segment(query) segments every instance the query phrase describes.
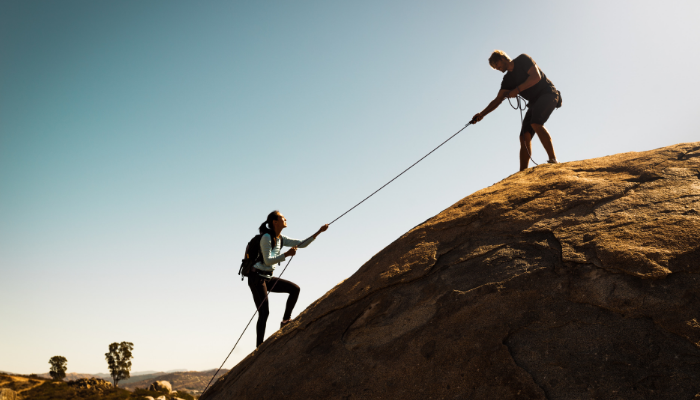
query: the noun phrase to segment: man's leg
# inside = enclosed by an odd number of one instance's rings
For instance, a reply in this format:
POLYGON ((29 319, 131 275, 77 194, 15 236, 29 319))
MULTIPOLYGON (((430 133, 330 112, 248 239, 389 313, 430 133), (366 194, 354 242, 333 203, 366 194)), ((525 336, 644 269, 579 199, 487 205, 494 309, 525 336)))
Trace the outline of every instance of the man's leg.
POLYGON ((527 169, 530 160, 531 148, 531 141, 532 137, 529 132, 523 132, 520 136, 521 147, 520 148, 520 171, 527 169))
POLYGON ((547 153, 550 160, 556 160, 556 156, 554 151, 551 137, 547 129, 543 125, 532 123, 531 125, 537 134, 543 146, 547 153))

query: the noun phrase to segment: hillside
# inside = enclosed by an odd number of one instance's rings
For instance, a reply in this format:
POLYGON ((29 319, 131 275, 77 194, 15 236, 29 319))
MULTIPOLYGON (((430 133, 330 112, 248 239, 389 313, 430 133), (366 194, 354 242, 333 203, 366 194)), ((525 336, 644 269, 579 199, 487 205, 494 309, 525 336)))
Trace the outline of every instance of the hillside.
MULTIPOLYGON (((174 390, 185 390, 191 393, 197 393, 203 390, 214 374, 215 370, 208 371, 196 371, 178 372, 160 375, 130 382, 126 384, 119 384, 120 387, 130 390, 138 388, 147 388, 153 381, 166 381, 170 382, 174 390)), ((219 377, 229 371, 223 368, 219 373, 219 377)))
MULTIPOLYGON (((107 380, 111 380, 111 376, 108 374, 98 373, 94 374, 86 373, 76 373, 72 372, 70 373, 66 373, 66 378, 65 376, 64 381, 83 379, 96 378, 107 380)), ((37 374, 37 376, 47 379, 52 379, 49 373, 44 373, 40 374, 37 374)))
POLYGON ((10 389, 20 394, 43 384, 46 380, 44 379, 29 377, 15 375, 7 373, 0 373, 0 388, 10 389))
POLYGON ((216 382, 201 400, 277 398, 294 399, 322 398, 327 399, 383 398, 424 399, 690 399, 700 393, 700 141, 645 152, 619 154, 602 158, 530 168, 469 196, 403 235, 359 268, 356 273, 324 295, 216 382))

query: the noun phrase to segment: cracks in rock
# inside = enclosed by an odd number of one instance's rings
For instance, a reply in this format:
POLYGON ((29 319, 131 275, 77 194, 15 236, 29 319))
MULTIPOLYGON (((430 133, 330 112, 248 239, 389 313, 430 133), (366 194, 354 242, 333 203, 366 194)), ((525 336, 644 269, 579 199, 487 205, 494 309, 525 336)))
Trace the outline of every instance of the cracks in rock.
MULTIPOLYGON (((647 320, 651 322, 652 326, 660 333, 668 335, 673 335, 694 345, 697 345, 687 338, 677 333, 667 329, 656 320, 653 315, 647 315, 631 316, 634 314, 627 313, 599 304, 587 301, 581 301, 569 296, 568 301, 577 304, 591 306, 609 313, 616 315, 621 318, 625 319, 640 320, 647 320)), ((642 308, 647 296, 646 293, 642 301, 642 306, 636 308, 636 310, 642 308)), ((684 308, 689 302, 689 300, 683 303, 684 308)))
POLYGON ((525 368, 524 366, 519 364, 514 356, 512 351, 510 347, 507 343, 507 341, 510 337, 511 334, 509 334, 502 340, 502 344, 503 344, 507 350, 514 364, 529 376, 533 383, 540 389, 543 396, 546 400, 550 399, 546 390, 546 389, 539 384, 532 373, 525 368))
POLYGON ((696 153, 698 154, 693 154, 695 152, 699 150, 700 150, 700 146, 697 147, 692 149, 691 149, 677 157, 677 160, 682 161, 687 160, 694 157, 700 157, 700 152, 696 153), (690 156, 687 155, 691 154, 690 156))
POLYGON ((687 194, 689 195, 684 195, 674 198, 673 198, 651 202, 648 204, 653 204, 655 205, 668 202, 673 202, 677 201, 681 199, 693 197, 700 197, 700 194, 687 194))

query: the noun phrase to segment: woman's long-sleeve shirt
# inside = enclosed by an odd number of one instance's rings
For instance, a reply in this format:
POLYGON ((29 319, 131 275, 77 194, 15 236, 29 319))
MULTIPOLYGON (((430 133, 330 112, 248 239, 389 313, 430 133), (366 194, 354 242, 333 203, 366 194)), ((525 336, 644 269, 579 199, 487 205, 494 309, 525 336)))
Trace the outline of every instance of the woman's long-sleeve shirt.
POLYGON ((274 248, 272 245, 272 240, 270 234, 265 234, 261 237, 260 246, 263 260, 255 264, 254 267, 262 272, 266 275, 271 275, 277 264, 285 261, 286 257, 281 251, 283 242, 284 246, 289 247, 293 247, 297 246, 300 248, 308 247, 307 246, 316 239, 313 236, 305 240, 299 240, 290 238, 286 236, 282 235, 277 239, 274 248))

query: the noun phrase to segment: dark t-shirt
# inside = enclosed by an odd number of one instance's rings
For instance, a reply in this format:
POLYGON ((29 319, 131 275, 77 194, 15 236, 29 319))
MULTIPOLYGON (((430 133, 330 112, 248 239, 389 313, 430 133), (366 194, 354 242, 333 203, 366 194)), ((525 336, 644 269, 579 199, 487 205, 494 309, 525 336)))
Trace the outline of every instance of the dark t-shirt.
POLYGON ((548 93, 558 93, 553 84, 539 68, 531 57, 526 54, 521 54, 513 60, 515 65, 512 71, 506 72, 501 84, 501 89, 512 90, 527 80, 528 76, 528 70, 534 65, 538 68, 541 78, 539 82, 533 86, 521 92, 520 95, 527 100, 531 102, 537 99, 542 95, 548 93))

